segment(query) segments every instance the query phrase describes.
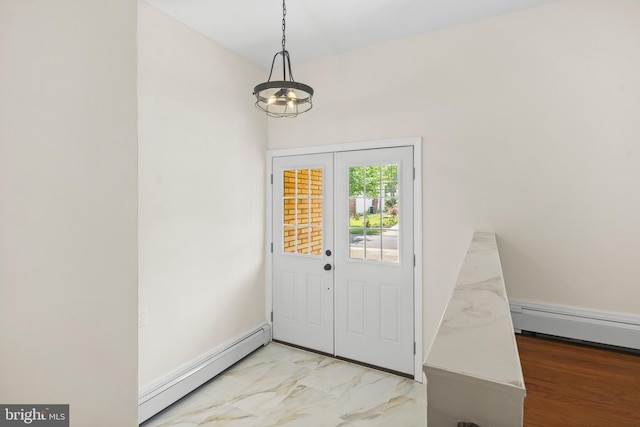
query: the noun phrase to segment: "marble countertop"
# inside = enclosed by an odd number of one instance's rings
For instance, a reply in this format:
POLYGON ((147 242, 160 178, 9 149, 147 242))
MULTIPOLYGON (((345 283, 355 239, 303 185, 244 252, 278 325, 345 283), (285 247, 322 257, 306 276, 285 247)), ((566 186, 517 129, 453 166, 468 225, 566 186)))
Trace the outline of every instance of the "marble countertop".
POLYGON ((495 234, 487 232, 476 232, 468 250, 456 284, 431 349, 424 363, 425 369, 434 368, 440 371, 455 373, 497 384, 524 390, 524 382, 500 263, 495 234))

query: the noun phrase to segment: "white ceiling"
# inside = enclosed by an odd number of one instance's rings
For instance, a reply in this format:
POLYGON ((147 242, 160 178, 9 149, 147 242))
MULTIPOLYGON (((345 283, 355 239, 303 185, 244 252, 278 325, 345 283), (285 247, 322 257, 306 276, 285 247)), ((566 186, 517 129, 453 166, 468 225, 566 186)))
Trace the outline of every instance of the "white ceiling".
MULTIPOLYGON (((288 0, 287 5, 286 28, 286 45, 294 65, 300 63, 390 41, 494 16, 550 3, 558 0, 288 0)), ((269 68, 273 55, 281 49, 281 38, 282 0, 147 0, 189 26, 264 68, 269 68)))

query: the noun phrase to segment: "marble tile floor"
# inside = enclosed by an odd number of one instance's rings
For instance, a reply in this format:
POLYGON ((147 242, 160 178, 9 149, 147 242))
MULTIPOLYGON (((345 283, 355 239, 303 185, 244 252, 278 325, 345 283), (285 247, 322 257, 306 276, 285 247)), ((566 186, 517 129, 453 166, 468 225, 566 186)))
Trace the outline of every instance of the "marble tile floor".
POLYGON ((176 403, 145 422, 141 427, 192 427, 196 426, 255 427, 287 426, 320 427, 353 426, 388 427, 426 427, 426 389, 424 385, 405 378, 276 343, 263 347, 176 403))

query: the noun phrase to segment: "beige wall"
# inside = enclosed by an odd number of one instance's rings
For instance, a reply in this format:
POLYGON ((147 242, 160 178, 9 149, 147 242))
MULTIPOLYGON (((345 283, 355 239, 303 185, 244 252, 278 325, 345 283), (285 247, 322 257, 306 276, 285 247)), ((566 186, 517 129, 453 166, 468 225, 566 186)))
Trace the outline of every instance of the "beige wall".
MULTIPOLYGON (((139 3, 140 155, 139 177, 140 305, 148 309, 149 325, 140 330, 140 386, 144 385, 264 319, 264 152, 267 134, 269 149, 417 135, 424 138, 425 347, 431 340, 473 230, 497 231, 508 290, 513 298, 638 315, 640 265, 635 258, 640 237, 639 75, 640 4, 634 0, 569 0, 293 67, 298 79, 316 88, 315 109, 295 120, 268 121, 253 108, 250 94, 237 96, 264 78, 264 72, 143 3, 139 3)), ((136 424, 136 283, 137 265, 136 206, 136 4, 132 2, 5 1, 0 4, 0 402, 71 403, 72 425, 111 426, 136 424)))
POLYGON ((148 311, 148 325, 139 330, 139 382, 143 387, 265 320, 264 251, 266 117, 253 106, 251 89, 265 77, 264 71, 180 23, 142 0, 139 4, 139 252, 140 265, 139 304, 148 311))
POLYGON ((0 402, 22 404, 70 403, 71 426, 132 426, 137 424, 137 327, 137 248, 136 5, 127 0, 95 1, 40 1, 2 0, 0 10, 0 402))
POLYGON ((474 229, 497 232, 508 293, 511 298, 614 312, 640 315, 640 264, 637 259, 640 236, 640 103, 640 48, 640 2, 633 0, 569 0, 295 66, 295 78, 315 88, 314 110, 294 120, 269 121, 268 147, 272 149, 408 136, 423 136, 424 264, 424 315, 425 347, 430 344, 474 229))

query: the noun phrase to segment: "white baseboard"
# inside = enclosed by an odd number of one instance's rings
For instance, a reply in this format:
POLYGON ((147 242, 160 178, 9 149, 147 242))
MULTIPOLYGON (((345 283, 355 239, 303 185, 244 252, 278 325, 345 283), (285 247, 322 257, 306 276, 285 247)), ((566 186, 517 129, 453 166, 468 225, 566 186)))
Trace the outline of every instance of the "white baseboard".
POLYGON ((209 352, 149 385, 139 390, 138 405, 138 418, 140 424, 194 390, 237 362, 258 348, 269 343, 271 339, 271 326, 266 322, 262 323, 213 349, 209 352))
POLYGON ((510 309, 515 332, 528 331, 604 344, 640 350, 640 317, 585 310, 567 307, 534 303, 522 301, 510 300, 510 309))

